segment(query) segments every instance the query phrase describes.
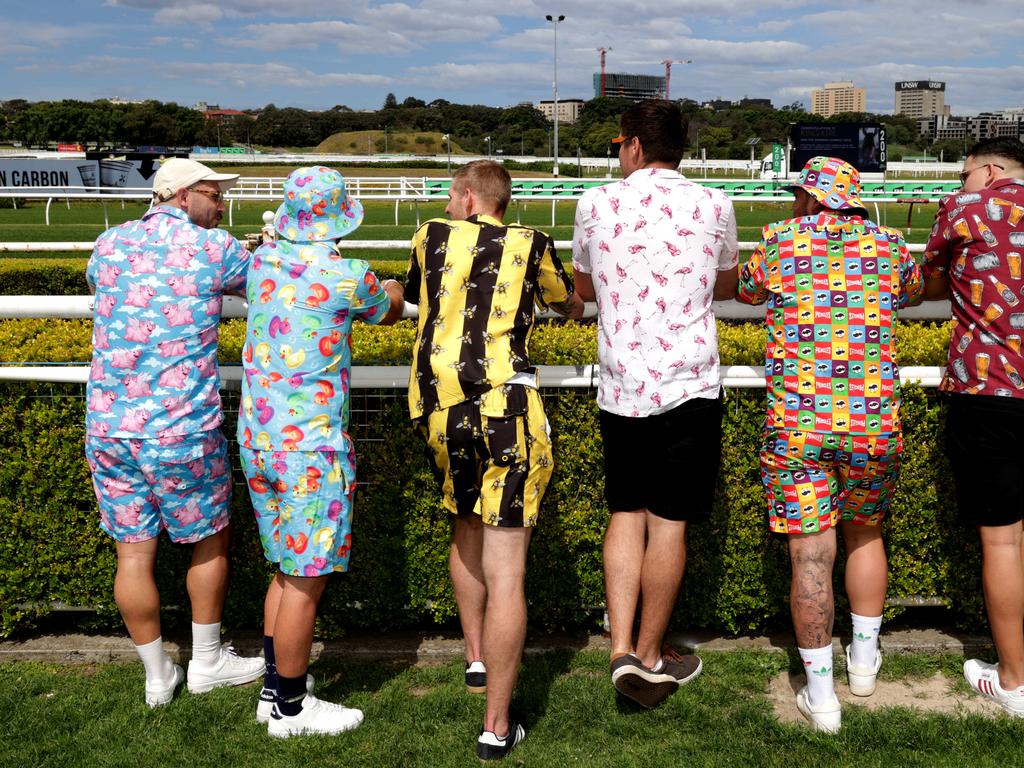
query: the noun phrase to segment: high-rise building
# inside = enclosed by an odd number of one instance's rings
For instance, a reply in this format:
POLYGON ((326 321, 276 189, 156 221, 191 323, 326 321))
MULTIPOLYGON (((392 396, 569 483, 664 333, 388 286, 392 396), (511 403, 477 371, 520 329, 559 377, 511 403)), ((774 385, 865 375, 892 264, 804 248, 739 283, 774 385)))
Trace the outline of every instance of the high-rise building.
POLYGON ((944 101, 945 82, 933 81, 903 81, 895 83, 895 114, 917 119, 938 116, 947 116, 951 113, 944 101))
MULTIPOLYGON (((636 101, 647 100, 664 99, 666 83, 663 76, 625 74, 620 73, 606 73, 604 96, 609 97, 618 97, 632 99, 636 101)), ((601 94, 601 73, 594 73, 594 90, 595 98, 601 94)))
MULTIPOLYGON (((560 124, 573 124, 578 119, 584 105, 584 101, 579 99, 558 100, 558 119, 560 124)), ((553 122, 555 113, 553 100, 541 100, 535 108, 543 113, 549 122, 553 122)))
POLYGON ((811 112, 825 117, 830 117, 838 113, 857 112, 866 112, 866 89, 855 87, 852 81, 840 81, 825 84, 824 88, 812 90, 811 99, 811 112))

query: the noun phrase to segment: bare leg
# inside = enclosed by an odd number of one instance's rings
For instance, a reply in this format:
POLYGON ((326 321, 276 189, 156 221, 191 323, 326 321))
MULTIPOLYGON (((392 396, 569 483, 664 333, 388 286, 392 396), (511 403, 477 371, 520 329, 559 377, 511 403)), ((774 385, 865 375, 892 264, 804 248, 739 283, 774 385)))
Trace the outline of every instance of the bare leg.
POLYGON ((150 643, 161 636, 160 617, 160 599, 154 575, 158 538, 154 537, 146 541, 131 543, 117 542, 117 568, 114 583, 114 598, 134 644, 138 646, 150 643))
POLYGON ((633 652, 633 628, 640 591, 646 541, 646 510, 637 510, 626 512, 613 512, 607 528, 603 550, 606 599, 611 635, 611 656, 613 660, 621 655, 633 652))
POLYGON ((278 612, 285 587, 284 574, 278 571, 268 587, 264 607, 264 634, 269 637, 273 637, 278 612))
POLYGON ((217 533, 199 542, 194 545, 192 559, 187 575, 186 583, 192 607, 192 620, 198 624, 213 624, 221 621, 227 587, 229 570, 228 551, 230 540, 230 525, 217 533))
POLYGON ((850 522, 845 521, 841 523, 847 554, 845 577, 845 585, 852 612, 861 616, 870 617, 880 616, 883 612, 888 581, 887 560, 883 542, 881 526, 854 525, 850 522))
POLYGON ((1024 532, 1021 521, 1010 525, 994 527, 978 526, 982 550, 982 582, 988 616, 998 657, 1000 685, 1007 690, 1013 690, 1024 683, 1024 550, 1024 532))
POLYGON ((641 574, 642 614, 636 649, 637 655, 646 666, 652 667, 658 663, 666 630, 673 611, 685 569, 686 553, 685 545, 686 521, 670 521, 645 512, 648 536, 641 574))
POLYGON ((449 558, 449 565, 452 582, 465 642, 466 663, 482 659, 482 642, 484 619, 487 596, 482 563, 483 531, 484 527, 479 516, 456 516, 449 558))
POLYGON ((831 643, 834 617, 834 600, 832 586, 832 573, 836 552, 836 537, 834 527, 823 532, 812 534, 795 534, 789 536, 789 549, 792 570, 791 593, 791 610, 797 646, 806 649, 820 648, 831 643))
POLYGON ((483 532, 483 571, 487 592, 487 604, 483 626, 483 652, 487 673, 487 687, 484 729, 501 738, 508 734, 509 706, 517 680, 526 632, 526 607, 524 583, 527 551, 532 528, 504 528, 485 526, 483 532))
POLYGON ((273 628, 267 627, 265 632, 274 638, 274 649, 278 674, 283 677, 299 677, 307 672, 318 603, 327 584, 328 576, 310 577, 287 576, 279 573, 267 592, 280 590, 280 598, 276 611, 273 628))

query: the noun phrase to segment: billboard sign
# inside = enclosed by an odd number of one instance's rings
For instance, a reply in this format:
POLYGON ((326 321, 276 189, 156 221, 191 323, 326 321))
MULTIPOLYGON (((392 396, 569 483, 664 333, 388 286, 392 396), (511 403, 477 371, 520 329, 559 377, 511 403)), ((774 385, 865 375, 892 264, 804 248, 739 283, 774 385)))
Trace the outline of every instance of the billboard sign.
POLYGON ((876 123, 797 123, 792 126, 791 141, 793 147, 790 168, 799 169, 812 157, 822 155, 841 158, 856 167, 862 173, 882 173, 886 171, 887 155, 884 125, 876 123))
POLYGON ((22 192, 39 194, 52 193, 57 195, 100 191, 105 194, 113 194, 151 190, 154 176, 162 157, 175 156, 187 157, 187 153, 171 153, 167 155, 133 152, 116 154, 87 152, 85 159, 0 159, 0 189, 16 189, 22 192))

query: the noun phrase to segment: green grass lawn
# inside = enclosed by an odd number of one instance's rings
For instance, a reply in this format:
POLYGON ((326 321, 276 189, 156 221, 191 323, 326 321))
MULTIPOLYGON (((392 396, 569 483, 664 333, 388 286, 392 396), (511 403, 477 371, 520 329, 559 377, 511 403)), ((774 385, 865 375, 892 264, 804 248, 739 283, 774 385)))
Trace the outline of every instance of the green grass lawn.
MULTIPOLYGON (((104 229, 104 208, 99 202, 73 202, 70 207, 56 203, 51 207, 49 227, 45 223, 45 204, 34 202, 18 209, 0 209, 0 242, 86 242, 94 240, 104 229)), ((444 215, 444 203, 399 203, 396 226, 394 202, 366 202, 364 223, 346 242, 362 240, 409 240, 418 222, 444 215)), ((551 226, 551 203, 543 201, 513 202, 505 221, 517 221, 543 229, 557 240, 571 240, 575 201, 563 201, 556 205, 555 226, 551 226)), ((736 203, 739 240, 748 242, 758 240, 763 225, 790 216, 790 206, 779 203, 736 203)), ((268 201, 249 201, 235 208, 232 226, 228 227, 226 216, 222 224, 237 236, 258 232, 262 225, 262 212, 275 207, 268 201)), ((937 205, 915 205, 909 242, 922 243, 927 239, 937 205)), ((139 203, 108 203, 106 210, 111 225, 138 218, 145 212, 146 206, 139 203)), ((893 203, 879 206, 880 223, 905 229, 907 221, 907 206, 893 203)), ((406 260, 409 256, 404 249, 364 251, 356 249, 351 255, 362 258, 406 260)), ((56 252, 36 252, 32 257, 65 256, 69 254, 56 252)), ((0 258, 22 258, 17 253, 0 255, 0 258)), ((567 261, 570 255, 566 249, 560 256, 567 261)))
MULTIPOLYGON (((313 766, 479 766, 472 747, 482 717, 483 697, 465 694, 459 663, 430 667, 325 660, 314 665, 320 696, 363 708, 367 718, 359 730, 335 737, 306 737, 276 742, 254 721, 257 687, 222 689, 198 697, 184 692, 168 706, 151 712, 142 704, 142 665, 65 666, 24 663, 0 664, 0 766, 313 766)), ((945 716, 898 708, 870 711, 844 705, 843 728, 839 736, 816 735, 802 725, 777 722, 765 693, 769 680, 785 670, 798 670, 799 660, 782 653, 740 651, 703 653, 705 673, 654 711, 643 711, 615 697, 607 675, 607 657, 602 653, 561 651, 526 657, 514 706, 527 718, 528 738, 504 763, 511 766, 617 766, 808 766, 1019 766, 1022 723, 1005 717, 945 716)), ((889 654, 881 676, 908 680, 929 677, 938 669, 956 681, 962 657, 889 654)))

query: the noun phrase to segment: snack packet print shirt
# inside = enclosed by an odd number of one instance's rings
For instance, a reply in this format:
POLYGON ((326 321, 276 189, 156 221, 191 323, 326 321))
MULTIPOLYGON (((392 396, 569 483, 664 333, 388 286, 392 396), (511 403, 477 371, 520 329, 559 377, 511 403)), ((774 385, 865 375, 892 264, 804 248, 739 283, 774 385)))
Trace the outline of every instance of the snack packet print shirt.
POLYGON ((943 199, 921 264, 925 278, 948 273, 954 322, 945 374, 940 387, 941 391, 1024 398, 1024 358, 1021 353, 1024 330, 1024 280, 1022 276, 1022 256, 1024 252, 1024 180, 1002 179, 981 192, 957 194, 943 199))
POLYGON ((899 431, 899 374, 896 362, 894 329, 898 308, 921 301, 922 283, 920 272, 899 232, 860 218, 824 213, 770 224, 764 228, 761 242, 740 272, 738 300, 755 305, 768 301, 766 362, 765 366, 768 399, 767 428, 827 433, 882 434, 899 431))
POLYGON ((260 451, 346 451, 352 446, 348 433, 352 322, 358 319, 373 325, 380 322, 390 309, 390 299, 365 261, 344 257, 329 244, 280 241, 262 244, 254 253, 248 279, 247 299, 249 306, 243 361, 244 374, 238 428, 239 444, 260 451))
POLYGON ((665 412, 692 398, 718 398, 720 388, 717 332, 712 304, 717 271, 736 267, 738 259, 737 233, 733 205, 722 192, 700 186, 674 171, 658 168, 637 170, 625 180, 586 191, 577 205, 573 244, 573 269, 592 275, 598 308, 598 355, 601 371, 597 401, 601 410, 628 417, 641 417, 665 412))
POLYGON ((223 422, 217 355, 222 296, 225 291, 242 291, 250 255, 226 230, 199 228, 178 208, 157 205, 140 218, 105 231, 97 241, 87 267, 87 280, 95 292, 92 365, 87 387, 86 429, 90 435, 112 438, 160 439, 172 444, 183 436, 214 429, 223 422))

